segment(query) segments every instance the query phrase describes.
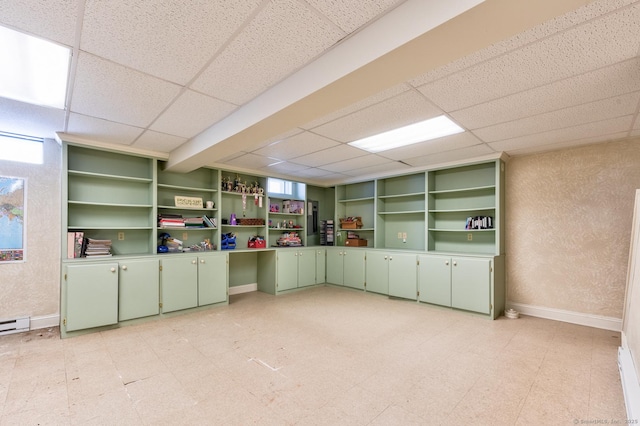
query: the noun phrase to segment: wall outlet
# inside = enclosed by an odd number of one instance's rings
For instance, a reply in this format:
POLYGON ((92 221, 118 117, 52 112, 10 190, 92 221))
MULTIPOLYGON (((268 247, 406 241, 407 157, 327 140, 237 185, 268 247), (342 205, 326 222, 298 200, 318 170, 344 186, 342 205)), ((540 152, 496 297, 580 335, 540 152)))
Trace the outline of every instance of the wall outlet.
POLYGON ((188 233, 186 232, 185 231, 182 235, 182 240, 185 241, 188 239, 188 233))
POLYGON ((472 233, 468 233, 467 235, 467 239, 468 241, 472 241, 473 237, 473 234, 472 233))
POLYGON ((121 241, 125 239, 125 237, 124 232, 118 232, 117 237, 119 241, 121 241))
POLYGON ((399 239, 403 238, 402 237, 402 232, 398 232, 397 237, 399 239))
POLYGON ((402 233, 402 237, 405 241, 407 237, 407 233, 405 232, 402 233))

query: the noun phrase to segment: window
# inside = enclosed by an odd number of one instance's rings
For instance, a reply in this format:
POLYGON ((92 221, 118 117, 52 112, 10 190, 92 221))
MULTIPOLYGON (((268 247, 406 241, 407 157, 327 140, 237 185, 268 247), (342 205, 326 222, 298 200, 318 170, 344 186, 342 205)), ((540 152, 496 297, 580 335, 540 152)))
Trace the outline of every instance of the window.
POLYGON ((20 162, 36 164, 42 164, 43 160, 44 140, 40 138, 3 132, 0 132, 0 160, 16 161, 20 162))
POLYGON ((288 195, 292 195, 293 189, 292 182, 274 178, 268 178, 268 186, 267 191, 270 193, 284 194, 288 195))

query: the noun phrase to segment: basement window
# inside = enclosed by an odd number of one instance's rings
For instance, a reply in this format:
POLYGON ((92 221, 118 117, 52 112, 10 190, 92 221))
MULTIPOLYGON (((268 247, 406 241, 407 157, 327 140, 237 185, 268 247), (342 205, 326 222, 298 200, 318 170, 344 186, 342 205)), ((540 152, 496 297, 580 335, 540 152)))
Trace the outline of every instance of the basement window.
POLYGON ((43 164, 44 139, 40 138, 3 132, 0 132, 0 160, 14 161, 19 162, 35 164, 43 164))

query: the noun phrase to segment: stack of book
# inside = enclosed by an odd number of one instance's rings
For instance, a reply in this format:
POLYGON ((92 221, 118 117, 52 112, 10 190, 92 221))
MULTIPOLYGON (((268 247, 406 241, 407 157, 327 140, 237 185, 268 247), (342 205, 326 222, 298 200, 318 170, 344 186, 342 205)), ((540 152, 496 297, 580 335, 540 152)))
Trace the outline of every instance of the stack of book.
POLYGON ((203 228, 204 226, 204 221, 202 217, 190 217, 184 219, 184 223, 185 227, 190 228, 203 228))
POLYGON ((111 256, 111 240, 101 240, 89 238, 85 238, 84 256, 88 257, 111 256))
POLYGON ((170 228, 185 227, 185 221, 182 216, 183 215, 177 214, 168 214, 164 213, 158 215, 158 228, 170 228))

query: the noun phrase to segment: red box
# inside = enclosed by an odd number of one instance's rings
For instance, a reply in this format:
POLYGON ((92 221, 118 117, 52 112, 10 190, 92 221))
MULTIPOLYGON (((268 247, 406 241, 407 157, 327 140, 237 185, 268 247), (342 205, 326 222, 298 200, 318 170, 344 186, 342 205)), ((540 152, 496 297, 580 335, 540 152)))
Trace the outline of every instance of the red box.
POLYGON ((266 240, 254 240, 248 242, 248 248, 266 248, 266 240))

